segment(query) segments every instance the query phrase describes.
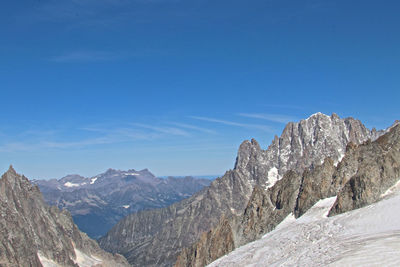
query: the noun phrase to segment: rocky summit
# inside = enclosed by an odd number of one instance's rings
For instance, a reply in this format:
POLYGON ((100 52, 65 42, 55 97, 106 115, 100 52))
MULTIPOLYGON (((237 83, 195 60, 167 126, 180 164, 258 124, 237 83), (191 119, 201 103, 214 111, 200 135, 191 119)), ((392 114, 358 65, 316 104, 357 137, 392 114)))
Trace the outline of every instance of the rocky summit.
POLYGON ((9 267, 22 266, 110 266, 114 267, 121 266, 130 266, 125 258, 120 255, 113 255, 102 250, 95 241, 91 240, 87 235, 81 232, 73 222, 71 215, 65 210, 60 210, 56 207, 49 207, 44 201, 38 187, 30 183, 27 178, 16 173, 12 167, 0 178, 0 265, 9 267))
MULTIPOLYGON (((235 232, 225 228, 215 229, 225 238, 214 238, 206 233, 218 225, 232 226, 227 219, 243 214, 245 210, 249 210, 249 201, 254 198, 262 197, 260 192, 267 190, 273 190, 278 209, 283 209, 287 204, 294 205, 296 198, 290 196, 296 194, 298 188, 288 186, 288 191, 284 193, 274 185, 281 184, 285 185, 287 180, 297 179, 299 186, 301 173, 306 169, 314 169, 329 157, 333 166, 339 163, 344 156, 348 142, 357 145, 370 139, 374 140, 385 132, 367 129, 360 121, 351 118, 341 119, 335 114, 328 116, 321 113, 317 113, 297 123, 292 122, 286 125, 280 137, 276 137, 266 151, 255 140, 245 141, 240 145, 234 169, 228 171, 221 177, 212 182, 210 186, 205 188, 191 197, 166 208, 142 212, 130 215, 122 220, 108 232, 106 236, 100 240, 101 247, 109 251, 123 254, 133 266, 169 266, 174 265, 183 248, 192 246, 197 240, 214 240, 219 243, 212 246, 220 252, 213 254, 210 259, 222 255, 237 246, 235 235, 230 235, 235 232)), ((190 249, 186 254, 180 257, 178 265, 191 265, 192 261, 190 249)), ((259 234, 254 235, 250 227, 244 241, 254 238, 259 234)))
POLYGON ((259 238, 272 230, 287 217, 293 213, 297 218, 304 214, 320 200, 335 197, 336 199, 328 214, 331 216, 366 206, 379 200, 400 178, 400 125, 396 124, 382 133, 386 133, 374 141, 368 140, 361 144, 357 145, 351 142, 346 146, 344 158, 338 163, 328 157, 319 165, 306 169, 301 173, 290 171, 286 172, 283 178, 267 189, 257 186, 254 189, 245 210, 239 215, 235 215, 220 221, 218 225, 208 232, 203 234, 200 240, 189 248, 184 249, 176 262, 176 266, 203 266, 208 264, 236 248, 246 244, 259 238), (221 240, 225 240, 225 244, 221 244, 221 240))
POLYGON ((191 177, 178 178, 168 177, 164 179, 155 177, 148 169, 137 171, 133 169, 125 171, 109 169, 107 171, 98 175, 86 178, 79 175, 70 175, 58 180, 54 179, 50 180, 34 180, 33 183, 37 184, 42 192, 47 203, 69 211, 78 227, 92 238, 96 239, 104 235, 120 220, 124 217, 132 213, 144 210, 166 207, 185 198, 189 197, 211 183, 211 181, 206 179, 199 179, 191 177))

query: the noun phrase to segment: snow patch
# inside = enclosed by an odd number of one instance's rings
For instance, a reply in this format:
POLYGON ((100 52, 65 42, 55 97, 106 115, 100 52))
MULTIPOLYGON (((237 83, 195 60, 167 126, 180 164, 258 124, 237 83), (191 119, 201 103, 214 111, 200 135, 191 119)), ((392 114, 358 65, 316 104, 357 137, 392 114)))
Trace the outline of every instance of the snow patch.
MULTIPOLYGON (((96 266, 102 263, 102 260, 96 257, 87 255, 74 247, 75 254, 77 259, 73 259, 74 263, 78 264, 78 266, 83 267, 91 267, 96 266)), ((40 261, 43 266, 44 267, 60 267, 61 265, 56 262, 52 260, 47 258, 39 251, 37 254, 40 261)))
POLYGON ((327 115, 320 112, 317 112, 309 116, 306 120, 307 121, 312 118, 318 116, 324 116, 329 118, 331 117, 327 115))
POLYGON ((339 152, 339 156, 337 160, 336 162, 335 160, 334 166, 337 167, 338 163, 341 162, 345 155, 345 154, 341 148, 337 151, 339 152))
POLYGON ((60 265, 52 260, 51 260, 47 258, 42 254, 41 253, 39 250, 37 253, 37 255, 40 261, 43 266, 44 267, 60 267, 60 265))
POLYGON ((90 256, 86 254, 75 248, 74 247, 76 257, 77 258, 73 261, 81 267, 90 267, 95 266, 99 264, 101 264, 102 261, 99 259, 93 256, 90 256))
POLYGON ((127 209, 131 206, 129 205, 123 205, 122 207, 126 209, 127 209))
POLYGON ((268 182, 265 188, 266 189, 270 188, 271 187, 281 178, 279 174, 278 173, 278 169, 276 167, 272 167, 268 172, 268 182))
POLYGON ((72 182, 67 182, 63 185, 66 187, 79 187, 80 185, 81 184, 70 183, 72 182))
POLYGON ((91 179, 90 184, 94 184, 98 178, 99 177, 95 177, 91 179))
POLYGON ((122 175, 127 176, 129 175, 130 176, 137 176, 141 174, 138 173, 125 173, 122 175))
POLYGON ((392 194, 395 192, 396 192, 400 191, 400 180, 398 180, 395 185, 394 185, 388 189, 385 193, 381 194, 380 198, 381 197, 382 198, 392 194))

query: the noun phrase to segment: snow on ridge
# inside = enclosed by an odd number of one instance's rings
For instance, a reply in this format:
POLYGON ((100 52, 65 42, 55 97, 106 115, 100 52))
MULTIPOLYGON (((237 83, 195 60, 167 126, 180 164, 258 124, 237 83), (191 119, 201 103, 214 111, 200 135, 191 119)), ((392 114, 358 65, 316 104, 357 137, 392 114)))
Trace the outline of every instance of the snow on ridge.
POLYGON ((82 184, 70 183, 72 182, 67 182, 63 185, 66 187, 78 187, 82 184))
POLYGON ((281 177, 278 173, 278 169, 276 167, 272 167, 268 172, 268 181, 266 187, 265 185, 265 189, 267 189, 273 186, 277 181, 281 179, 281 177))
POLYGON ((320 112, 317 112, 309 116, 306 120, 307 121, 312 118, 318 116, 322 116, 320 115, 327 117, 331 118, 330 117, 330 116, 320 112))
POLYGON ((64 183, 65 188, 66 187, 71 187, 69 188, 73 187, 77 187, 82 186, 87 184, 86 182, 80 183, 80 184, 68 182, 64 183))
POLYGON ((129 175, 133 176, 137 176, 141 174, 138 173, 126 173, 122 174, 125 176, 129 176, 129 175))
POLYGON ((98 178, 99 177, 95 177, 91 179, 90 184, 94 184, 98 178))

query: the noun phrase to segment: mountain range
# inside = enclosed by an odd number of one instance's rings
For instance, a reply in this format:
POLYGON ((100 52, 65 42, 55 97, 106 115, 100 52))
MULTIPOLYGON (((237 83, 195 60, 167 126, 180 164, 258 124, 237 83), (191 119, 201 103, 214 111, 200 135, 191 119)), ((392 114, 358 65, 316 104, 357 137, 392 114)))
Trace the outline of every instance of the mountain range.
MULTIPOLYGON (((262 150, 256 140, 246 141, 240 145, 234 169, 228 171, 221 177, 212 182, 210 186, 203 189, 189 198, 165 208, 135 213, 124 218, 103 237, 99 241, 100 246, 106 250, 123 254, 133 266, 173 266, 180 255, 177 265, 192 266, 198 259, 198 250, 192 247, 194 243, 204 239, 204 234, 222 223, 228 226, 230 218, 243 214, 254 197, 257 191, 266 191, 278 184, 285 185, 284 181, 305 171, 316 169, 326 158, 330 158, 333 168, 340 162, 345 155, 348 144, 359 145, 368 140, 374 140, 386 132, 367 129, 360 121, 352 118, 341 119, 335 113, 330 116, 320 113, 316 113, 306 119, 296 123, 292 122, 287 124, 280 137, 275 137, 268 149, 262 150), (196 255, 195 260, 191 255, 196 255)), ((215 241, 221 244, 209 250, 212 255, 205 260, 201 265, 219 257, 230 251, 243 241, 236 244, 234 237, 225 235, 226 239, 222 238, 215 241)), ((279 208, 292 199, 285 199, 281 189, 275 187, 279 208)), ((248 236, 258 236, 249 230, 248 236)), ((252 239, 245 237, 244 242, 252 239)), ((223 231, 230 231, 227 226, 223 231)))
POLYGON ((144 210, 166 207, 185 198, 189 197, 193 194, 212 182, 208 179, 199 179, 191 177, 177 178, 172 177, 162 178, 157 178, 147 169, 137 171, 133 169, 125 171, 109 169, 105 172, 89 178, 78 175, 69 175, 61 179, 41 180, 33 180, 33 183, 37 184, 44 196, 45 201, 50 205, 55 206, 61 209, 66 209, 72 214, 74 221, 82 231, 86 233, 92 238, 98 238, 104 235, 121 219, 129 214, 144 210))
POLYGON ((202 266, 278 265, 337 266, 354 263, 354 259, 367 264, 372 255, 385 255, 380 262, 400 262, 396 248, 398 217, 393 213, 400 208, 400 137, 400 124, 397 120, 392 126, 384 130, 367 129, 360 121, 352 118, 341 119, 335 113, 330 116, 317 113, 304 120, 288 123, 280 136, 275 138, 266 150, 262 149, 256 140, 244 141, 239 148, 234 168, 212 182, 187 177, 183 179, 170 178, 164 179, 156 178, 147 170, 137 171, 133 170, 121 171, 110 169, 102 174, 88 178, 72 175, 56 180, 30 182, 11 167, 0 179, 0 266, 129 266, 202 266), (116 216, 126 216, 120 210, 130 214, 122 219, 97 243, 80 231, 67 210, 71 210, 75 220, 89 216, 88 230, 116 220, 116 216), (50 207, 45 203, 39 187, 49 202, 55 205, 50 207), (176 202, 170 205, 166 204, 170 199, 176 202), (141 210, 145 205, 150 209, 141 210))
POLYGON ((254 188, 251 198, 242 214, 232 216, 222 219, 217 226, 208 232, 203 234, 199 241, 189 248, 184 249, 178 259, 176 266, 203 266, 226 254, 234 249, 260 238, 281 223, 286 217, 301 218, 306 213, 319 201, 330 198, 336 199, 329 206, 326 215, 332 216, 360 208, 378 201, 386 192, 400 180, 400 125, 397 124, 390 128, 381 136, 374 141, 369 140, 359 145, 352 143, 347 144, 345 155, 338 165, 329 157, 325 158, 322 164, 306 169, 301 174, 290 170, 272 187, 266 190, 258 186, 254 188))

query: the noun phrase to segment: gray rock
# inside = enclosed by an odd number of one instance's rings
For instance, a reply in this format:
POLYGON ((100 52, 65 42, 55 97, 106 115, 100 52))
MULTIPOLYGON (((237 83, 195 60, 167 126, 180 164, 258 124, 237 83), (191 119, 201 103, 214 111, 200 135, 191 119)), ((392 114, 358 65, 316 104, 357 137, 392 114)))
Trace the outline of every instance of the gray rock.
POLYGON ((120 255, 112 255, 100 249, 97 243, 89 238, 84 233, 80 232, 74 223, 70 214, 66 210, 61 211, 56 207, 50 207, 46 205, 40 192, 37 186, 32 185, 27 178, 16 173, 14 169, 12 167, 0 178, 0 266, 42 266, 39 256, 40 255, 62 266, 77 266, 76 262, 78 258, 76 249, 85 254, 96 258, 96 262, 101 261, 100 266, 129 266, 126 260, 120 255))
POLYGON ((168 177, 165 179, 155 177, 151 172, 146 169, 139 171, 133 170, 121 171, 119 170, 109 169, 101 174, 88 178, 77 175, 69 175, 59 180, 54 179, 50 180, 34 180, 33 183, 37 184, 42 192, 47 203, 58 207, 70 211, 75 222, 81 230, 88 234, 92 238, 99 238, 104 235, 122 218, 132 213, 140 211, 165 207, 181 200, 189 197, 211 183, 211 181, 206 179, 198 179, 191 177, 178 178, 168 177))
POLYGON ((363 144, 349 152, 349 158, 357 159, 358 165, 357 171, 350 179, 342 181, 344 184, 337 195, 337 199, 329 214, 331 216, 368 205, 380 199, 383 194, 400 179, 400 125, 396 125, 386 134, 377 139, 375 142, 363 144))
POLYGON ((288 171, 284 177, 267 190, 256 186, 245 210, 242 214, 230 217, 221 222, 208 232, 206 239, 201 239, 190 247, 184 249, 177 259, 176 266, 203 266, 228 253, 230 248, 235 248, 257 239, 272 230, 287 216, 292 213, 299 217, 321 199, 337 195, 337 201, 330 212, 330 216, 370 204, 380 199, 384 193, 400 179, 400 125, 393 126, 374 142, 369 140, 360 145, 349 143, 346 150, 346 154, 336 168, 331 158, 326 158, 322 164, 305 170, 301 175, 293 171, 288 171), (218 239, 231 241, 233 243, 223 244, 225 248, 218 248, 218 239), (220 251, 219 255, 214 251, 220 251))
MULTIPOLYGON (((130 263, 136 266, 171 266, 176 260, 181 250, 185 247, 189 247, 201 237, 203 232, 208 232, 219 223, 222 216, 228 218, 243 214, 252 195, 253 189, 257 186, 264 189, 272 188, 277 181, 281 180, 285 173, 290 170, 295 173, 302 173, 305 168, 313 168, 321 163, 325 158, 330 157, 335 164, 339 162, 345 153, 346 145, 350 142, 358 144, 383 133, 381 132, 372 132, 363 126, 361 122, 352 118, 341 119, 335 114, 329 116, 319 113, 297 123, 289 123, 285 128, 280 138, 276 137, 267 150, 263 150, 255 140, 243 142, 239 149, 234 169, 226 172, 224 176, 213 181, 210 186, 204 189, 190 198, 164 209, 130 215, 122 220, 100 240, 100 245, 107 250, 125 255, 130 263), (147 230, 139 225, 150 224, 147 230)), ((281 192, 274 190, 275 208, 288 205, 281 192)), ((184 258, 189 259, 194 253, 189 252, 184 258)), ((249 231, 248 236, 258 236, 249 231)), ((180 260, 181 265, 186 265, 185 260, 180 260)), ((259 216, 253 212, 250 217, 259 216)), ((278 217, 284 216, 283 210, 278 217)), ((232 225, 231 229, 235 229, 236 225, 232 225)), ((251 237, 244 237, 244 241, 251 237)), ((294 198, 290 198, 291 204, 294 198)))

